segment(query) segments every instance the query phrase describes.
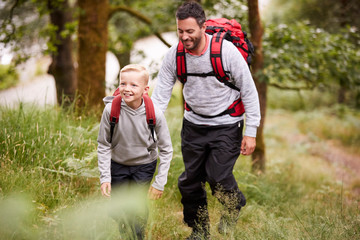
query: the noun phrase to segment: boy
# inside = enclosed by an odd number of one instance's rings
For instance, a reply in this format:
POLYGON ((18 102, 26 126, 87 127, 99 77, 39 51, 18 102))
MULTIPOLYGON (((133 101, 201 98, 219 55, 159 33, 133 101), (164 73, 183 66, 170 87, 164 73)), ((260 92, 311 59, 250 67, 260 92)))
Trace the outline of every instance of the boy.
MULTIPOLYGON (((143 66, 132 64, 124 67, 120 72, 120 82, 119 91, 122 98, 119 122, 115 126, 111 143, 110 140, 110 115, 113 96, 104 97, 105 106, 101 120, 98 138, 98 163, 100 172, 101 192, 103 196, 110 197, 111 190, 115 187, 131 183, 143 186, 149 186, 155 172, 157 163, 158 151, 160 160, 156 177, 154 182, 149 189, 149 197, 152 199, 157 199, 161 197, 165 186, 173 150, 170 136, 165 117, 161 111, 154 106, 155 110, 156 122, 155 131, 156 137, 153 138, 150 130, 146 121, 145 105, 143 99, 143 94, 147 94, 149 87, 148 85, 149 73, 143 66)), ((144 224, 137 223, 133 232, 133 237, 142 239, 144 235, 144 224)))

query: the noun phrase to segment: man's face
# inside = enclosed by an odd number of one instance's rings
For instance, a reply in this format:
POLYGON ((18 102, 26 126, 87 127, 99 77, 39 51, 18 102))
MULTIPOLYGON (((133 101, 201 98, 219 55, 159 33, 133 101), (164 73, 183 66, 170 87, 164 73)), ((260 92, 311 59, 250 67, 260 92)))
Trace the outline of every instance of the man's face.
POLYGON ((179 39, 183 44, 185 48, 186 49, 193 52, 197 50, 198 50, 201 40, 204 35, 206 27, 204 23, 202 27, 198 25, 195 18, 190 17, 186 19, 182 20, 177 19, 177 31, 179 39))

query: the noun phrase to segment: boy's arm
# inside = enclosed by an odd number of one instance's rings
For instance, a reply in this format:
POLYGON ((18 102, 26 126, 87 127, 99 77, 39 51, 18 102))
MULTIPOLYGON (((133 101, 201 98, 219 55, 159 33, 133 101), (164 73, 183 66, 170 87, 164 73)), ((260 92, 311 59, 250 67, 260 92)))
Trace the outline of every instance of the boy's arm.
POLYGON ((154 181, 152 185, 156 190, 163 191, 165 185, 167 181, 167 177, 170 166, 170 163, 172 159, 173 151, 170 134, 169 131, 166 120, 162 112, 155 106, 156 116, 156 125, 155 129, 158 142, 159 158, 159 162, 157 174, 154 181))
POLYGON ((100 124, 98 137, 97 141, 98 143, 98 147, 97 151, 98 155, 98 165, 100 173, 100 183, 102 184, 106 182, 106 183, 110 183, 111 181, 110 164, 111 166, 111 143, 109 143, 110 127, 110 122, 109 118, 110 114, 111 104, 107 104, 105 107, 100 124))

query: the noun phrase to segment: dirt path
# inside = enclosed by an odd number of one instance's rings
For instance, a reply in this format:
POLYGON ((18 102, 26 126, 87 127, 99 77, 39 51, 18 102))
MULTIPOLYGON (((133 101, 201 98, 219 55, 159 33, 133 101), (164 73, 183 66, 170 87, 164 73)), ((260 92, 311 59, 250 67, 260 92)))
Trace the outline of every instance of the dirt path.
POLYGON ((338 180, 344 183, 344 185, 357 195, 360 196, 360 156, 350 153, 343 147, 337 145, 331 141, 325 141, 327 142, 315 143, 313 146, 311 153, 322 158, 335 167, 336 172, 336 176, 338 180))
POLYGON ((283 140, 292 144, 290 145, 305 144, 310 144, 309 151, 314 156, 319 157, 331 165, 335 171, 336 179, 343 184, 345 188, 350 190, 355 196, 360 196, 360 156, 352 153, 342 146, 333 141, 328 140, 318 141, 314 141, 308 136, 299 132, 296 125, 296 121, 291 115, 287 114, 278 114, 280 115, 275 117, 275 121, 280 120, 277 118, 285 118, 284 123, 289 124, 292 131, 282 134, 283 140))
POLYGON ((18 106, 20 102, 33 104, 39 106, 51 105, 55 105, 57 100, 56 99, 56 93, 55 82, 52 76, 46 74, 38 77, 31 81, 27 81, 15 87, 6 90, 0 91, 0 105, 9 107, 13 108, 18 106))

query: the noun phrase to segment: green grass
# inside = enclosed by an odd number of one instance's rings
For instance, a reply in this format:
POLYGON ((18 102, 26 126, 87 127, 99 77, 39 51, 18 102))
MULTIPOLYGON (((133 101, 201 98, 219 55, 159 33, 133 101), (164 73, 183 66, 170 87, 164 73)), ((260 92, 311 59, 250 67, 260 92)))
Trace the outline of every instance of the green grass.
MULTIPOLYGON (((100 197, 96 155, 98 126, 100 117, 92 114, 78 116, 72 112, 53 107, 44 109, 21 105, 16 109, 0 108, 0 164, 0 239, 119 239, 117 227, 108 214, 111 208, 109 201, 100 197)), ((208 191, 208 196, 212 239, 360 239, 360 198, 337 180, 334 167, 311 153, 311 144, 306 139, 298 141, 299 136, 316 137, 316 141, 342 136, 340 143, 349 149, 358 145, 359 129, 357 125, 360 119, 358 113, 347 110, 340 116, 342 110, 331 108, 306 112, 302 111, 294 112, 283 110, 275 110, 270 108, 267 113, 265 132, 267 164, 265 174, 258 176, 251 173, 251 157, 240 157, 235 166, 234 174, 248 201, 247 205, 242 209, 240 218, 235 231, 225 236, 220 235, 216 230, 222 207, 208 191), (331 125, 332 131, 323 133, 331 125), (346 132, 343 126, 352 126, 346 132)), ((181 197, 177 185, 177 179, 183 170, 180 141, 180 133, 182 121, 181 106, 177 103, 179 98, 174 96, 166 115, 174 147, 174 154, 164 194, 160 200, 149 202, 150 210, 150 219, 147 230, 147 239, 183 239, 190 234, 190 229, 182 223, 182 206, 180 202, 181 197)), ((121 195, 117 201, 125 201, 121 195)))

